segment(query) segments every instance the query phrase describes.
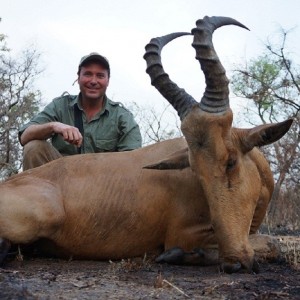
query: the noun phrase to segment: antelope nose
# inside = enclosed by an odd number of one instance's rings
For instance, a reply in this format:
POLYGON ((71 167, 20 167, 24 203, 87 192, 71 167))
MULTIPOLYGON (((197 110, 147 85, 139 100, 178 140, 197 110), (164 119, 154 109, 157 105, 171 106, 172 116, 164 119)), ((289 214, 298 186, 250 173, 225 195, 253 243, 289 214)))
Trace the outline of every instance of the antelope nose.
POLYGON ((230 274, 238 272, 243 270, 249 273, 259 273, 259 264, 255 259, 251 261, 250 260, 248 264, 237 262, 223 262, 220 267, 223 272, 230 274))

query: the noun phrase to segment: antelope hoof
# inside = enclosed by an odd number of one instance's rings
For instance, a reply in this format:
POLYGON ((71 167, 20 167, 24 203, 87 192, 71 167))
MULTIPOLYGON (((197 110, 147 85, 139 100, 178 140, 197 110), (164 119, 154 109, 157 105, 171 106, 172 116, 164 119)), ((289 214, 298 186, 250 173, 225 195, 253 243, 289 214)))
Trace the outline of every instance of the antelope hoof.
POLYGON ((196 248, 190 252, 186 252, 182 249, 178 247, 175 247, 168 250, 162 254, 158 257, 157 256, 156 262, 161 263, 165 263, 181 265, 204 265, 202 266, 215 264, 219 261, 215 259, 213 255, 210 255, 201 249, 196 248))
POLYGON ((0 266, 3 266, 4 261, 7 255, 10 248, 11 248, 11 244, 8 240, 1 238, 0 239, 0 266))
POLYGON ((178 247, 174 247, 166 251, 157 257, 155 261, 158 263, 164 263, 175 264, 179 264, 183 262, 184 257, 185 253, 184 253, 183 249, 182 249, 178 247))

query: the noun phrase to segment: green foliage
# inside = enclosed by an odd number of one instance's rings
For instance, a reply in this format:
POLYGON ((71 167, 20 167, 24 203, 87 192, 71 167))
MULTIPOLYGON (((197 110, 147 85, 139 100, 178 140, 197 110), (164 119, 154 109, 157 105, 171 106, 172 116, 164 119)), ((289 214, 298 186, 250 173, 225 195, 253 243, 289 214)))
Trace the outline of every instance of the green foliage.
POLYGON ((233 76, 232 81, 233 92, 238 96, 248 98, 254 101, 262 117, 267 111, 269 115, 276 104, 276 97, 274 97, 274 92, 280 92, 282 79, 285 75, 280 61, 274 59, 266 54, 255 59, 250 60, 246 70, 237 70, 233 76))
MULTIPOLYGON (((296 194, 295 190, 299 190, 300 180, 299 176, 300 154, 300 86, 300 69, 287 53, 286 44, 287 32, 282 30, 281 34, 282 38, 282 42, 278 45, 267 44, 265 52, 259 57, 252 59, 236 69, 232 78, 232 91, 239 97, 247 98, 252 100, 251 109, 246 108, 245 120, 252 124, 257 125, 261 123, 269 123, 281 121, 290 118, 294 119, 293 125, 287 134, 277 142, 263 149, 265 155, 270 162, 274 174, 275 182, 275 188, 269 212, 269 221, 276 226, 279 224, 287 223, 292 220, 283 220, 281 211, 288 206, 283 204, 287 195, 296 194), (260 118, 259 123, 255 117, 256 114, 260 118)), ((292 216, 294 211, 299 211, 300 203, 299 195, 287 215, 292 216)))

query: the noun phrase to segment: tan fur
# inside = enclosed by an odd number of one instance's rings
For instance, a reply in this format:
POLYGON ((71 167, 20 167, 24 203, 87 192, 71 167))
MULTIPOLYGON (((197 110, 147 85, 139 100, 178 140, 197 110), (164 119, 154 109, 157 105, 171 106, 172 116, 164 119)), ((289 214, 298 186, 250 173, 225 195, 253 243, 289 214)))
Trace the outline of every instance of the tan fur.
POLYGON ((187 142, 182 138, 167 141, 129 152, 81 155, 61 158, 35 169, 29 170, 17 175, 0 185, 0 237, 15 243, 28 243, 40 239, 43 250, 55 255, 89 259, 117 259, 143 255, 150 252, 157 252, 174 247, 182 247, 186 252, 196 248, 213 249, 219 248, 221 261, 238 261, 250 269, 253 261, 253 249, 249 242, 248 234, 256 231, 264 216, 273 188, 272 176, 267 162, 256 148, 245 154, 240 149, 243 132, 231 128, 232 116, 230 110, 222 115, 208 115, 197 108, 187 116, 182 125, 187 142), (190 166, 182 170, 152 170, 142 168, 160 161, 178 150, 181 156, 188 145, 190 166), (237 160, 237 165, 233 170, 225 171, 229 156, 237 160))

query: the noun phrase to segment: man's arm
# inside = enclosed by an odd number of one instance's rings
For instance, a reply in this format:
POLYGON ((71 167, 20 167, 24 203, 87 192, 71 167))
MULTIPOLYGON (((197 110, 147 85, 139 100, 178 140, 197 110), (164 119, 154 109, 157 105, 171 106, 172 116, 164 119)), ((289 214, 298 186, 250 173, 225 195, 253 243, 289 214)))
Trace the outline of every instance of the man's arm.
POLYGON ((82 136, 78 129, 78 128, 58 122, 49 122, 44 124, 33 124, 26 128, 20 137, 20 142, 24 147, 27 143, 32 140, 45 140, 49 138, 54 134, 59 134, 63 136, 64 140, 78 147, 80 147, 82 143, 82 136))
POLYGON ((126 110, 123 114, 120 115, 119 124, 119 129, 122 134, 117 147, 119 152, 120 151, 124 151, 133 150, 141 147, 142 145, 142 139, 139 127, 134 118, 131 112, 130 112, 126 110))

